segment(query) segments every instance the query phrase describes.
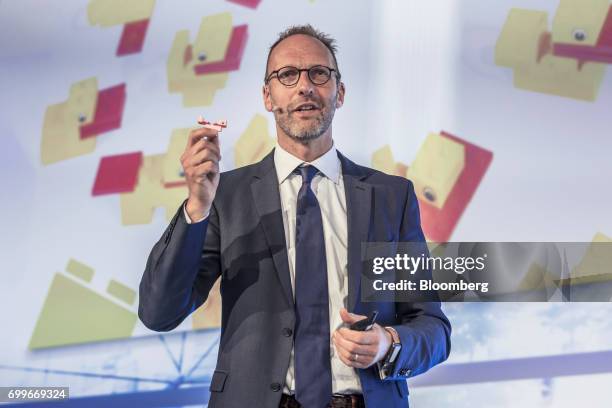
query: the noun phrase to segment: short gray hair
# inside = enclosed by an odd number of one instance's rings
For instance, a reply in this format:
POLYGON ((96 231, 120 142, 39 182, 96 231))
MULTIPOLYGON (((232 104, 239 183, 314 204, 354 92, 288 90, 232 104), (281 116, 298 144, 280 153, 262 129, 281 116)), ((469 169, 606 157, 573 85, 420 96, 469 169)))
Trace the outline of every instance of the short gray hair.
POLYGON ((327 34, 316 29, 309 24, 305 25, 300 25, 292 26, 279 33, 277 40, 270 46, 266 62, 266 70, 264 79, 264 83, 268 75, 268 66, 271 54, 275 47, 282 41, 291 36, 300 34, 309 36, 318 40, 329 50, 332 56, 335 67, 338 80, 340 79, 340 74, 336 56, 337 49, 336 40, 327 34))

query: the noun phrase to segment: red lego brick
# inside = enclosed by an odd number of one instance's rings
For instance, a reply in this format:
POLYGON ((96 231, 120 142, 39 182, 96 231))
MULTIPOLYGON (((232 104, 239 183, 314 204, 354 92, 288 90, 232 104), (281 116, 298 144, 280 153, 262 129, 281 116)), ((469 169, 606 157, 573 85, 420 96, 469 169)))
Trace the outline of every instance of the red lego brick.
POLYGON ((262 0, 228 0, 229 2, 241 5, 250 8, 254 9, 258 6, 261 1, 262 0))
POLYGON ((122 116, 126 98, 126 87, 124 83, 116 86, 99 91, 98 94, 96 109, 93 122, 89 124, 80 127, 80 138, 83 139, 96 136, 103 133, 119 128, 121 125, 122 116))
POLYGON ((92 195, 96 196, 108 194, 132 192, 136 187, 138 179, 138 173, 143 161, 143 156, 142 152, 134 152, 123 154, 103 157, 100 161, 96 177, 92 191, 92 195))
POLYGON ((493 158, 493 153, 450 134, 442 131, 440 135, 462 144, 465 148, 465 165, 454 186, 441 209, 423 200, 419 200, 422 227, 427 239, 436 242, 448 242, 461 216, 472 198, 487 170, 493 158))
POLYGON ((241 25, 233 28, 228 46, 223 61, 199 64, 194 66, 194 71, 196 75, 200 75, 210 73, 218 73, 238 70, 241 62, 248 37, 248 25, 241 25))
POLYGON ((203 125, 203 128, 211 129, 217 131, 217 132, 221 132, 223 128, 224 127, 214 124, 205 124, 207 125, 203 125))
POLYGON ((218 120, 214 122, 211 122, 206 120, 200 116, 200 118, 198 118, 198 123, 202 125, 205 128, 216 130, 216 131, 221 133, 222 129, 227 128, 227 120, 218 120))
POLYGON ((122 35, 116 52, 116 56, 120 56, 138 53, 142 51, 143 46, 149 22, 149 19, 124 24, 122 35))

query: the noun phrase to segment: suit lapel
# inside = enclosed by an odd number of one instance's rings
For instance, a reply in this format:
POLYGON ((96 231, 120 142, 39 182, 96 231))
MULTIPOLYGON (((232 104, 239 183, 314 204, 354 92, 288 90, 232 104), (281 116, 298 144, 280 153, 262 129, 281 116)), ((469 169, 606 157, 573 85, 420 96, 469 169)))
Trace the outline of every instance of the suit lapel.
POLYGON ((293 299, 288 260, 288 256, 281 207, 279 187, 274 165, 274 149, 257 165, 251 186, 251 192, 263 231, 272 255, 276 271, 289 305, 293 305, 293 299))
POLYGON ((361 253, 361 248, 362 242, 367 242, 370 228, 371 216, 371 204, 373 197, 373 191, 371 185, 361 181, 368 176, 361 168, 338 152, 341 163, 346 196, 347 214, 348 240, 347 262, 348 274, 348 308, 349 312, 360 312, 355 310, 357 303, 359 302, 362 270, 361 253))

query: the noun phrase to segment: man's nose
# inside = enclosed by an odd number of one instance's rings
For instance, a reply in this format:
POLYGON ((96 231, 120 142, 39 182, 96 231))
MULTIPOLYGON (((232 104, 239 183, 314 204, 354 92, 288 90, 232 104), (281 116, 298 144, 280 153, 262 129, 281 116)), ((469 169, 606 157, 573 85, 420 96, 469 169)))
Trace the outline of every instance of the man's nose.
POLYGON ((300 95, 303 96, 310 96, 314 95, 315 88, 314 90, 315 85, 313 84, 308 76, 308 72, 304 71, 300 76, 297 86, 298 86, 298 90, 300 95))

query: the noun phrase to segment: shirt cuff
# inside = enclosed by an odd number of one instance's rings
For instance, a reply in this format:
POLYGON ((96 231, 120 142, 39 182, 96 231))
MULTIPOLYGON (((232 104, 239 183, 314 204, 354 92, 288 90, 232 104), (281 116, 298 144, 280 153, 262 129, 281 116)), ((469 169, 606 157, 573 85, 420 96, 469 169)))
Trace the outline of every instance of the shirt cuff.
POLYGON ((188 224, 198 223, 205 220, 209 215, 210 211, 207 212, 204 217, 198 220, 194 221, 191 220, 186 209, 186 205, 187 201, 185 201, 185 202, 183 205, 183 211, 186 222, 188 224))

